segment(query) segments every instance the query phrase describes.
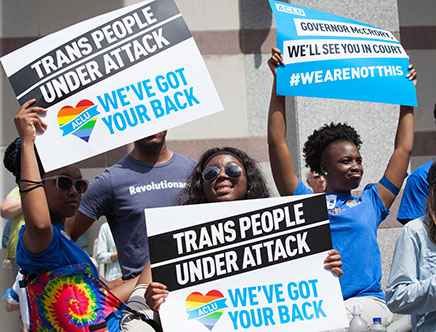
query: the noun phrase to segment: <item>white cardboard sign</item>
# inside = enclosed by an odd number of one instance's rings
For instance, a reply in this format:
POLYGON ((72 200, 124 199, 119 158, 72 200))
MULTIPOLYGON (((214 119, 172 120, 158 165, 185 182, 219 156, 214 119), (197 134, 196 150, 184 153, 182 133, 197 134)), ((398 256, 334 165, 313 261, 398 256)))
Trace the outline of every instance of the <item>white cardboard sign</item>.
POLYGON ((348 325, 338 278, 323 268, 323 262, 331 245, 329 223, 324 195, 286 197, 150 209, 145 210, 153 280, 166 284, 171 293, 159 309, 164 332, 189 331, 193 332, 264 331, 318 331, 338 329, 348 325))
POLYGON ((222 105, 203 60, 189 30, 186 25, 173 0, 149 0, 92 18, 42 38, 3 57, 1 61, 20 104, 33 98, 37 100, 36 105, 48 109, 46 120, 48 128, 44 134, 37 137, 36 143, 45 171, 53 170, 96 155, 142 138, 222 110, 222 105))

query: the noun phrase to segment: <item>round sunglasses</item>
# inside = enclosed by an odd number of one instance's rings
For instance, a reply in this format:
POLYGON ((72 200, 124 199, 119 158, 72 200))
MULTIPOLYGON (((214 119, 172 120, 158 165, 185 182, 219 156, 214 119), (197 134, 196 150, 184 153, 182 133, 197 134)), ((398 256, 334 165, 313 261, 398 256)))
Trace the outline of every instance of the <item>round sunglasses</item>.
POLYGON ((59 175, 57 176, 47 177, 43 179, 44 181, 49 180, 55 180, 56 188, 61 191, 68 191, 74 186, 76 190, 79 194, 82 194, 87 190, 88 186, 88 181, 87 181, 83 179, 74 179, 68 176, 63 175, 59 175))
MULTIPOLYGON (((204 169, 202 173, 202 177, 205 182, 211 182, 215 180, 219 175, 220 174, 223 167, 213 166, 209 166, 204 169)), ((231 178, 238 178, 242 173, 242 167, 237 164, 232 162, 228 162, 224 167, 224 171, 227 176, 231 178)))

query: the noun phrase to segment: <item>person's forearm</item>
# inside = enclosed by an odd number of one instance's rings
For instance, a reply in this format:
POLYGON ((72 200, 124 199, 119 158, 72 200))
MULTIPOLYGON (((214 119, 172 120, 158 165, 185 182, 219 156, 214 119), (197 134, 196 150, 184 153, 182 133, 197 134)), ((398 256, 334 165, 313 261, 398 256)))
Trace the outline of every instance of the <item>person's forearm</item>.
MULTIPOLYGON (((27 226, 38 230, 46 229, 51 227, 50 215, 44 188, 42 185, 37 188, 21 194, 22 207, 26 223, 27 226)), ((34 146, 34 142, 29 140, 23 140, 21 150, 21 174, 20 185, 23 189, 30 188, 35 185, 24 181, 32 181, 37 182, 42 181, 39 171, 34 146)))
POLYGON ((142 272, 141 275, 140 275, 137 283, 138 285, 143 284, 150 284, 152 281, 152 277, 150 263, 146 263, 142 272))
POLYGON ((387 304, 390 310, 395 313, 408 314, 422 314, 433 311, 436 306, 436 277, 432 277, 425 280, 401 284, 396 285, 395 287, 389 288, 386 292, 386 298, 387 304))
POLYGON ((414 111, 413 107, 407 106, 400 106, 400 113, 396 135, 395 139, 394 148, 395 150, 400 149, 404 153, 410 155, 412 151, 413 147, 414 139, 414 127, 415 123, 414 116, 414 111))
POLYGON ((287 132, 285 108, 285 97, 276 95, 275 87, 275 79, 271 96, 268 119, 268 150, 271 170, 277 189, 281 195, 289 195, 293 193, 298 183, 295 170, 294 159, 289 149, 286 136, 287 132))
POLYGON ((22 213, 21 202, 20 200, 6 198, 0 210, 0 214, 2 218, 7 219, 13 219, 18 216, 22 213))
POLYGON ((276 83, 274 78, 270 101, 268 119, 268 144, 273 145, 282 143, 286 143, 286 126, 285 103, 285 97, 281 96, 277 96, 275 88, 276 83))
POLYGON ((119 299, 124 302, 128 300, 130 295, 134 289, 136 285, 139 278, 139 276, 125 281, 124 280, 123 284, 116 287, 111 290, 114 295, 119 299))
MULTIPOLYGON (((414 113, 412 107, 405 106, 401 106, 394 146, 394 150, 391 156, 386 169, 384 175, 396 188, 401 188, 403 182, 406 177, 411 154, 412 153, 414 136, 414 113)), ((379 184, 379 192, 384 203, 385 207, 389 208, 394 200, 396 195, 389 190, 385 189, 383 185, 379 184)))
POLYGON ((34 144, 37 133, 43 133, 47 127, 45 123, 41 120, 40 115, 45 114, 46 110, 35 105, 35 99, 31 99, 23 104, 18 111, 14 119, 15 125, 21 139, 21 143, 17 141, 13 144, 20 144, 21 153, 20 176, 17 180, 19 184, 20 190, 23 213, 26 225, 24 233, 24 245, 31 253, 38 253, 46 249, 50 243, 52 238, 52 229, 50 216, 47 199, 43 183, 41 177, 34 144))

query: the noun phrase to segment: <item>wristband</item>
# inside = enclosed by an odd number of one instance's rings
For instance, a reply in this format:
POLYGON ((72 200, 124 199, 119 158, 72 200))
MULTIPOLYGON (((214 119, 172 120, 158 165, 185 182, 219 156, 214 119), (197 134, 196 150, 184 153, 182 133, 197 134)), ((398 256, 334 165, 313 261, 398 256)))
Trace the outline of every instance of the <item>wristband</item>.
POLYGON ((31 191, 40 187, 43 187, 42 181, 41 183, 33 185, 34 186, 29 186, 28 188, 22 189, 21 188, 20 186, 19 192, 22 193, 27 193, 31 191))

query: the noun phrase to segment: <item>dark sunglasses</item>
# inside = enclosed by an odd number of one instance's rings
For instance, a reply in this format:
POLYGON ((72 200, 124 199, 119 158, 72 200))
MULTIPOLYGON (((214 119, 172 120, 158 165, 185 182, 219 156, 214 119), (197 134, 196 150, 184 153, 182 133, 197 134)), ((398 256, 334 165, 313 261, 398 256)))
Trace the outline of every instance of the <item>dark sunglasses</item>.
POLYGON ((58 176, 47 177, 43 179, 45 180, 55 180, 56 188, 61 191, 68 191, 74 186, 76 190, 79 194, 83 194, 87 189, 88 187, 88 183, 86 180, 82 179, 74 179, 70 177, 62 175, 58 176))
MULTIPOLYGON (((219 175, 221 173, 222 167, 214 166, 209 166, 204 169, 202 173, 202 177, 205 182, 211 182, 215 180, 219 175)), ((242 169, 238 164, 230 162, 231 163, 227 163, 224 167, 224 171, 227 176, 233 178, 238 178, 242 173, 242 169)))

